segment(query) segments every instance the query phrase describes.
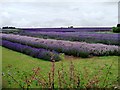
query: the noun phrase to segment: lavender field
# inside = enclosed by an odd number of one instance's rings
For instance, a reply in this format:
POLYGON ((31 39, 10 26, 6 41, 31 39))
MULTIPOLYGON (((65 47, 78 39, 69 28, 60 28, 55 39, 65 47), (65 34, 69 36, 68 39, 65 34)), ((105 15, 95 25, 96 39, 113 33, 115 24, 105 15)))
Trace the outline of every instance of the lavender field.
MULTIPOLYGON (((77 29, 69 28, 68 29, 62 28, 57 28, 59 29, 54 28, 48 29, 43 28, 39 29, 29 29, 31 28, 25 29, 21 28, 21 29, 14 30, 10 29, 5 31, 4 29, 0 34, 0 39, 2 43, 0 43, 1 46, 7 48, 8 50, 12 50, 19 53, 29 56, 34 59, 39 59, 39 63, 43 62, 40 60, 46 61, 43 67, 47 67, 47 64, 51 62, 52 64, 52 71, 51 71, 48 76, 48 80, 49 79, 54 81, 49 81, 49 83, 46 81, 41 82, 41 85, 39 81, 38 83, 42 86, 40 87, 48 88, 48 87, 52 88, 57 87, 57 85, 64 88, 64 86, 62 86, 55 81, 53 77, 55 77, 55 80, 62 80, 57 82, 62 83, 66 85, 65 87, 73 87, 71 88, 76 87, 75 88, 79 86, 79 88, 83 87, 84 88, 94 87, 95 84, 95 87, 113 87, 115 86, 111 86, 115 81, 115 84, 118 76, 116 76, 113 79, 110 75, 111 72, 113 73, 117 73, 116 71, 114 72, 109 70, 112 70, 112 66, 116 68, 113 64, 110 65, 111 62, 107 62, 110 64, 108 66, 104 63, 102 64, 106 66, 104 66, 103 71, 104 73, 102 74, 104 78, 99 77, 99 80, 96 75, 92 75, 93 77, 85 76, 90 78, 86 82, 85 78, 82 82, 85 84, 78 85, 79 81, 81 78, 77 72, 76 74, 73 68, 75 67, 71 64, 70 69, 70 78, 71 78, 69 82, 69 75, 64 76, 60 76, 65 72, 60 73, 58 69, 58 78, 57 78, 53 75, 56 74, 54 65, 58 63, 70 61, 75 62, 80 62, 79 58, 80 59, 85 62, 84 60, 89 60, 94 59, 95 61, 94 57, 100 58, 111 57, 112 59, 109 59, 113 62, 112 63, 117 60, 113 61, 113 57, 115 57, 115 60, 119 55, 120 57, 120 48, 119 37, 119 33, 113 33, 110 28, 75 28, 77 29), (109 73, 109 77, 114 81, 110 81, 108 85, 109 79, 106 78, 109 73), (67 82, 63 79, 68 78, 67 82), (90 83, 95 80, 95 83, 90 83), (73 86, 71 86, 71 83, 74 83, 73 86), (93 78, 92 81, 91 80, 90 82, 91 78, 93 78), (44 87, 43 83, 44 84, 46 85, 44 87), (78 60, 74 59, 78 58, 78 60), (50 74, 52 75, 54 76, 50 76, 50 74), (74 74, 73 76, 72 73, 74 73, 74 74), (78 75, 76 76, 75 77, 74 75, 78 75), (71 57, 71 58, 69 58, 67 57, 71 57), (108 33, 105 32, 110 32, 108 33), (100 83, 99 81, 100 78, 100 83), (53 84, 50 83, 55 83, 53 84)), ((26 81, 22 87, 20 83, 20 85, 17 85, 22 88, 26 87, 27 88, 31 88, 28 86, 24 86, 29 84, 26 81)), ((86 69, 83 64, 82 72, 86 71, 84 74, 88 73, 86 69)), ((35 69, 39 72, 39 67, 35 69)), ((8 74, 9 77, 14 77, 10 75, 12 74, 8 74)), ((80 68, 78 64, 76 68, 80 68)), ((37 73, 35 77, 39 77, 37 73)), ((94 62, 93 62, 89 65, 91 66, 94 62)), ((61 70, 64 70, 63 66, 61 70)), ((101 68, 99 72, 103 70, 101 68)), ((17 58, 13 60, 14 62, 17 58)), ((92 66, 92 67, 96 68, 97 66, 96 67, 92 66)), ((47 75, 48 74, 46 73, 45 77, 47 75)), ((102 65, 101 61, 98 63, 101 63, 102 65)), ((35 72, 32 73, 36 73, 36 70, 35 72)), ((5 75, 4 78, 6 79, 5 75)), ((48 70, 48 69, 49 68, 45 69, 48 70)), ((115 75, 113 74, 111 74, 111 75, 115 75)), ((94 69, 97 70, 99 69, 94 69)), ((34 84, 34 79, 33 82, 34 84)))
POLYGON ((120 67, 118 63, 120 63, 120 17, 120 1, 116 0, 69 0, 0 0, 0 38, 1 62, 1 66, 0 70, 1 74, 0 79, 0 90, 31 90, 33 89, 38 90, 74 90, 120 90, 120 77, 119 72, 120 67))
POLYGON ((120 55, 119 48, 119 46, 112 45, 96 44, 91 44, 84 42, 73 42, 60 40, 44 39, 36 38, 32 37, 24 36, 9 34, 1 34, 0 36, 3 40, 7 40, 12 42, 19 43, 30 46, 38 48, 42 48, 50 50, 54 50, 60 53, 64 53, 68 55, 81 56, 86 57, 90 55, 100 56, 109 55, 120 55))
POLYGON ((50 32, 32 31, 27 31, 29 30, 25 31, 27 30, 24 31, 19 33, 21 35, 25 35, 34 37, 47 38, 55 39, 59 40, 63 40, 76 41, 82 42, 95 43, 101 43, 109 45, 120 45, 119 40, 119 38, 120 34, 116 33, 104 33, 90 32, 56 32, 50 31, 52 32, 48 31, 50 32))
POLYGON ((109 31, 113 28, 111 27, 87 27, 75 28, 71 27, 67 28, 60 27, 62 28, 20 28, 18 29, 23 30, 28 32, 31 31, 29 32, 33 31, 34 33, 34 31, 41 32, 94 32, 105 31, 109 31))
MULTIPOLYGON (((83 57, 100 56, 104 56, 115 55, 119 56, 120 55, 119 46, 120 45, 119 40, 119 33, 112 33, 111 29, 113 28, 107 27, 100 28, 96 27, 98 28, 34 28, 23 28, 17 29, 20 31, 16 33, 15 31, 7 33, 8 32, 3 32, 3 34, 0 34, 0 38, 4 41, 8 41, 12 43, 15 43, 22 44, 22 45, 40 49, 42 48, 47 50, 54 51, 58 53, 65 53, 63 54, 70 55, 79 57, 83 57), (99 32, 109 32, 107 31, 111 32, 111 33, 96 33, 99 32)), ((18 49, 20 48, 22 47, 18 47, 18 49)), ((4 44, 3 45, 4 47, 4 44)), ((9 46, 8 47, 9 49, 9 46)))

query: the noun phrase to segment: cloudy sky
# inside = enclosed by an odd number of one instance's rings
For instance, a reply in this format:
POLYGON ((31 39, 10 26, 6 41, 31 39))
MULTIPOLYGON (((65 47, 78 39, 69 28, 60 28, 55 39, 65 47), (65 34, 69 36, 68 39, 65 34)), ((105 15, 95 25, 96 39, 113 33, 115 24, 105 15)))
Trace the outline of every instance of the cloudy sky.
POLYGON ((0 0, 0 27, 5 26, 25 27, 62 27, 67 26, 67 27, 71 25, 76 26, 115 26, 118 22, 118 0, 101 0, 100 2, 94 1, 96 0, 91 0, 91 2, 88 1, 76 0, 77 1, 73 0, 51 0, 53 1, 47 0, 49 1, 37 0, 0 0))

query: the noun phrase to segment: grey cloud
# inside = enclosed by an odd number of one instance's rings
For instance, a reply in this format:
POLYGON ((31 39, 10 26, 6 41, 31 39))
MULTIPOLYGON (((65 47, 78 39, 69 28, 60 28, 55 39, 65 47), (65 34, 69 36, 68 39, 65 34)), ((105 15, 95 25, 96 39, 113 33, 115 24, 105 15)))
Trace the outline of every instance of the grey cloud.
POLYGON ((118 2, 120 0, 3 0, 0 2, 118 2))
POLYGON ((10 25, 18 27, 39 27, 39 26, 43 27, 47 27, 66 26, 72 25, 77 26, 111 26, 116 25, 117 21, 118 18, 116 18, 118 14, 117 8, 117 4, 116 2, 108 3, 110 2, 102 3, 96 2, 92 3, 74 2, 63 2, 57 3, 59 2, 54 3, 48 2, 23 2, 19 3, 15 2, 11 2, 9 3, 1 3, 0 6, 0 13, 1 11, 0 18, 0 27, 4 26, 5 25, 10 25))
POLYGON ((118 7, 118 22, 120 25, 120 2, 119 0, 118 7))

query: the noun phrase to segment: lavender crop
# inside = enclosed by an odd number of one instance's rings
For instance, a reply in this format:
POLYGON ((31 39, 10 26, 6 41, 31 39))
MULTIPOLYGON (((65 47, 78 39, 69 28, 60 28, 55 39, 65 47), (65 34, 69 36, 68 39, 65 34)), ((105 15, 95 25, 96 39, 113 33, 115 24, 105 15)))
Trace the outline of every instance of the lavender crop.
POLYGON ((52 56, 54 57, 52 58, 56 61, 59 61, 60 59, 59 55, 57 54, 59 53, 48 51, 50 50, 47 50, 40 48, 39 49, 35 48, 25 45, 20 44, 18 43, 14 43, 6 40, 2 40, 2 46, 3 46, 10 49, 23 53, 29 55, 33 57, 42 59, 47 60, 49 60, 50 61, 52 56))
POLYGON ((87 32, 44 32, 38 31, 40 32, 36 31, 24 31, 18 34, 23 35, 25 35, 34 37, 49 38, 56 39, 67 40, 74 41, 78 41, 82 42, 80 41, 91 43, 101 43, 111 45, 118 45, 120 46, 119 40, 118 38, 120 37, 118 37, 120 34, 112 33, 107 34, 103 33, 99 33, 91 32, 93 33, 87 32))
POLYGON ((59 40, 46 39, 36 38, 32 37, 24 36, 9 34, 0 34, 0 37, 5 40, 9 40, 10 41, 19 43, 24 44, 26 44, 33 47, 39 48, 43 48, 51 50, 54 50, 61 53, 66 53, 64 54, 70 55, 84 57, 88 57, 90 55, 99 56, 114 55, 120 55, 120 49, 119 51, 120 47, 118 46, 112 45, 96 44, 91 44, 83 42, 74 42, 59 40))
POLYGON ((18 29, 22 30, 30 32, 28 31, 32 32, 30 31, 35 31, 40 32, 38 31, 43 32, 91 32, 104 31, 109 31, 113 28, 111 27, 82 27, 80 28, 20 28, 18 29))

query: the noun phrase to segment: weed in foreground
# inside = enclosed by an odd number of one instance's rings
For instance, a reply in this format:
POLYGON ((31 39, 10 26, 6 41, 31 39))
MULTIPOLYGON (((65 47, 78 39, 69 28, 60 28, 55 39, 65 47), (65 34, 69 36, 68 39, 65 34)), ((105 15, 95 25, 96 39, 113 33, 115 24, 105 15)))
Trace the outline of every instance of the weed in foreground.
POLYGON ((40 68, 41 67, 33 68, 32 73, 27 74, 27 72, 21 72, 17 70, 17 72, 15 75, 12 71, 13 67, 12 65, 8 65, 8 73, 4 74, 6 73, 1 74, 4 76, 2 77, 9 77, 10 79, 8 80, 10 87, 12 83, 13 83, 17 84, 19 88, 25 89, 26 88, 34 88, 32 87, 39 88, 48 88, 52 89, 59 88, 79 88, 77 89, 84 88, 86 89, 91 88, 112 88, 114 89, 118 87, 110 85, 109 84, 109 76, 112 75, 111 71, 113 63, 110 66, 105 64, 105 65, 100 68, 92 77, 90 77, 90 73, 88 67, 84 67, 84 72, 76 70, 74 65, 72 61, 70 61, 70 63, 69 70, 65 70, 63 64, 64 63, 61 63, 61 67, 55 72, 55 62, 51 57, 51 68, 47 75, 47 77, 44 77, 42 74, 42 72, 40 68), (17 81, 16 76, 21 76, 20 80, 18 80, 17 81), (101 75, 105 76, 101 79, 101 75), (57 84, 56 82, 57 80, 57 84), (55 78, 56 77, 58 78, 55 78))

